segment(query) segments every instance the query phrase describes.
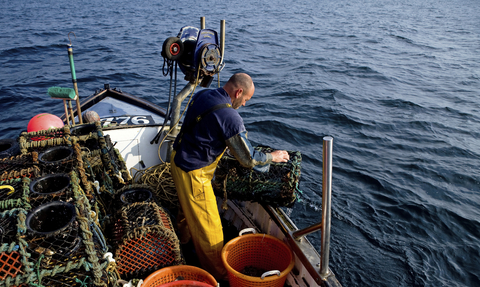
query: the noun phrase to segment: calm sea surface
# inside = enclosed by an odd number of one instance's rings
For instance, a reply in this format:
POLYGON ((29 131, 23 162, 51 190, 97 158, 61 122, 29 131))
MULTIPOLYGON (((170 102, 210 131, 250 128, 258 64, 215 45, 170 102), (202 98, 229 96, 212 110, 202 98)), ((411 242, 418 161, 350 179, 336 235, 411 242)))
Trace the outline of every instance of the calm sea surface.
MULTIPOLYGON (((480 2, 476 0, 396 0, 202 1, 116 1, 0 0, 0 138, 15 137, 26 128, 30 117, 42 112, 63 113, 62 103, 49 98, 46 93, 49 86, 72 87, 66 45, 71 31, 78 82, 81 98, 87 97, 106 83, 164 106, 168 103, 168 79, 162 75, 161 45, 167 37, 175 36, 183 25, 199 26, 199 17, 206 16, 207 28, 219 29, 220 19, 226 19, 226 67, 220 76, 223 82, 234 72, 248 72, 256 82, 256 96, 241 110, 252 142, 289 150, 300 150, 303 155, 301 187, 304 199, 288 211, 300 228, 320 221, 322 157, 322 139, 326 134, 334 137, 332 248, 330 266, 344 286, 480 286, 480 2)), ((313 244, 320 246, 320 234, 309 235, 313 244)))

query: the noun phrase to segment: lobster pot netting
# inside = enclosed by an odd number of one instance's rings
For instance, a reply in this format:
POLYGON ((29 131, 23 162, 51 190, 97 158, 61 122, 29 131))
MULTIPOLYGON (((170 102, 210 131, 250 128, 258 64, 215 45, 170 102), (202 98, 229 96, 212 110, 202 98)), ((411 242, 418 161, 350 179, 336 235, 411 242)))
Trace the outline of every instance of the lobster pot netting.
POLYGON ((20 155, 7 158, 0 159, 0 181, 7 181, 17 179, 22 177, 26 177, 39 176, 41 172, 37 164, 36 166, 35 161, 38 165, 37 157, 38 159, 38 155, 36 152, 34 155, 30 154, 26 155, 20 155))
POLYGON ((90 273, 83 270, 70 270, 72 271, 57 274, 54 276, 47 276, 41 279, 44 286, 56 286, 60 287, 79 286, 79 287, 84 286, 94 286, 94 277, 90 273))
POLYGON ((117 214, 112 233, 113 244, 115 251, 115 260, 117 265, 117 269, 122 278, 128 279, 135 278, 139 278, 147 275, 158 269, 168 266, 184 264, 184 260, 181 254, 179 241, 176 235, 170 218, 164 209, 153 202, 137 202, 124 206, 117 214))
MULTIPOLYGON (((228 155, 224 155, 218 164, 212 184, 216 195, 222 198, 256 202, 270 205, 276 207, 280 206, 291 207, 294 203, 298 196, 299 188, 298 190, 301 168, 301 153, 297 151, 288 151, 290 159, 287 163, 271 163, 268 172, 258 172, 252 169, 245 168, 234 158, 228 155)), ((265 153, 269 153, 275 150, 268 147, 256 147, 255 149, 259 150, 265 153)))

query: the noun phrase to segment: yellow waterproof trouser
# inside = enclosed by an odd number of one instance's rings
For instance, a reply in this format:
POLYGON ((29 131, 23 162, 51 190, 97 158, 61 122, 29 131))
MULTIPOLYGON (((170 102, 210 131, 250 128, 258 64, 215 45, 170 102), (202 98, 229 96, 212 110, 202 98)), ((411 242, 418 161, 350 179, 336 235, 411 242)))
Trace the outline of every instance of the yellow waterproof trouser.
POLYGON ((224 279, 228 275, 221 259, 221 253, 224 243, 223 230, 214 192, 211 183, 217 165, 222 155, 219 156, 213 163, 206 167, 188 172, 188 173, 175 165, 174 158, 176 153, 174 150, 171 156, 171 172, 176 188, 180 205, 182 209, 189 228, 198 257, 203 268, 218 279, 224 279))

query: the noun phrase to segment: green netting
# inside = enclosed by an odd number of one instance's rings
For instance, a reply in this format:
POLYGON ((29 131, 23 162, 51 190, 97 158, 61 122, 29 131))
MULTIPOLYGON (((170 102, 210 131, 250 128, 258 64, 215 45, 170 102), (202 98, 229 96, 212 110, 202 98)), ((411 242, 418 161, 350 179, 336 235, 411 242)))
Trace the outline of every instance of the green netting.
MULTIPOLYGON (((218 164, 212 184, 216 195, 222 198, 257 202, 274 206, 284 206, 288 207, 292 206, 297 198, 300 191, 298 187, 301 169, 301 153, 297 151, 288 151, 291 159, 286 163, 271 163, 268 172, 258 172, 254 170, 243 167, 235 158, 228 155, 224 155, 218 164)), ((256 149, 266 153, 274 151, 271 147, 256 147, 256 149)))

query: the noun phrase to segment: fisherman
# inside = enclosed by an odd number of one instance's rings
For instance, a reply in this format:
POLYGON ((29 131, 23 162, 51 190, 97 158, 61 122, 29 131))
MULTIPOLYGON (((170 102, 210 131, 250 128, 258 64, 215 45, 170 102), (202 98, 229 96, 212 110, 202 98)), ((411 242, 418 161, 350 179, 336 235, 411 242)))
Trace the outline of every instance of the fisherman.
POLYGON ((174 144, 174 150, 171 156, 171 173, 177 190, 179 202, 191 236, 197 254, 202 267, 216 278, 222 280, 227 278, 227 273, 221 259, 221 252, 224 245, 223 231, 220 217, 211 181, 218 163, 227 147, 232 155, 245 167, 266 170, 271 162, 287 162, 289 158, 288 152, 281 150, 277 150, 271 153, 265 153, 254 150, 247 137, 247 132, 244 126, 243 121, 237 110, 253 97, 255 88, 251 77, 244 73, 237 73, 232 76, 222 88, 204 90, 197 93, 193 96, 183 123, 182 128, 174 144))

